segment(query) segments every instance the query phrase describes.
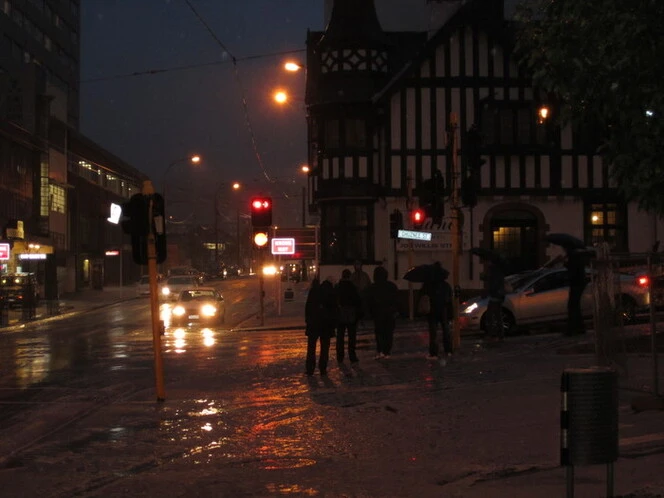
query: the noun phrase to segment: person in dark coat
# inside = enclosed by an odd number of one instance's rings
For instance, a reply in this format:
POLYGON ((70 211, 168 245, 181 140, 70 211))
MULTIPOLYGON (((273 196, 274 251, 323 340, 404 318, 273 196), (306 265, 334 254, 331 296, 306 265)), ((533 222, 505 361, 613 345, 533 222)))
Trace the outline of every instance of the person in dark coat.
POLYGON ((429 335, 429 359, 439 359, 439 349, 437 337, 437 328, 439 323, 441 323, 443 348, 446 355, 451 355, 453 351, 449 321, 452 314, 452 301, 453 295, 451 287, 447 280, 449 273, 447 270, 443 269, 439 262, 432 263, 432 271, 431 278, 423 283, 420 293, 420 297, 424 295, 428 296, 430 303, 430 310, 427 316, 429 335))
POLYGON ((487 317, 486 323, 487 333, 492 339, 496 339, 500 341, 504 340, 504 330, 502 316, 502 308, 505 297, 505 267, 503 261, 488 261, 486 281, 488 294, 487 317))
POLYGON ((585 326, 581 309, 581 298, 588 281, 586 277, 586 267, 590 260, 590 253, 584 250, 568 250, 566 266, 568 271, 570 286, 567 306, 568 314, 568 329, 565 335, 576 335, 585 333, 585 326))
POLYGON ((345 268, 342 273, 342 277, 336 286, 336 291, 339 308, 339 312, 336 339, 336 356, 339 363, 344 362, 345 336, 346 330, 348 334, 348 355, 351 363, 359 362, 356 353, 356 347, 357 325, 362 308, 362 302, 357 288, 351 280, 351 271, 345 268))
POLYGON ((367 303, 374 321, 374 329, 376 341, 376 359, 390 357, 393 344, 393 338, 396 322, 396 317, 398 313, 398 289, 394 282, 388 281, 388 272, 383 266, 378 266, 374 269, 373 278, 373 282, 367 289, 367 303))
POLYGON ((316 346, 320 340, 320 350, 318 366, 321 375, 327 375, 327 367, 329 356, 330 339, 334 336, 335 331, 337 303, 334 288, 330 282, 326 280, 322 284, 316 276, 312 282, 307 297, 305 308, 305 315, 307 343, 307 349, 305 366, 307 375, 313 375, 316 365, 316 346))

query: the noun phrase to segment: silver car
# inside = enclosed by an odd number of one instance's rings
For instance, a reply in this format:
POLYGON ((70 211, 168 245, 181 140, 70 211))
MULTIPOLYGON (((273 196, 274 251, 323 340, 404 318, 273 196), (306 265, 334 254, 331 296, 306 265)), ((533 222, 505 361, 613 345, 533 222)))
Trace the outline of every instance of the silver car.
MULTIPOLYGON (((567 304, 569 292, 569 279, 567 270, 563 268, 547 269, 549 268, 507 277, 505 282, 508 289, 502 309, 502 317, 505 334, 509 334, 517 328, 554 322, 564 322, 567 318, 567 304)), ((620 273, 619 278, 620 306, 625 321, 632 321, 638 312, 649 306, 648 279, 642 274, 632 274, 620 273)), ((485 316, 488 304, 488 297, 477 297, 462 303, 460 310, 460 321, 461 329, 467 331, 486 331, 485 316)), ((585 288, 581 301, 582 314, 587 318, 593 315, 593 289, 591 283, 585 288)), ((587 277, 589 283, 592 275, 588 272, 587 277)))

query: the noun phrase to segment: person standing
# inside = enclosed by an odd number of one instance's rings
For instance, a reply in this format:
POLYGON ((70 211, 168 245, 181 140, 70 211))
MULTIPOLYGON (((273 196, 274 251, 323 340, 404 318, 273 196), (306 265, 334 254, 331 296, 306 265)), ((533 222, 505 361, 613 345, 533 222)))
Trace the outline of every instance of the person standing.
POLYGON ((351 280, 358 292, 362 301, 361 314, 360 319, 367 315, 369 311, 367 304, 367 290, 372 281, 369 276, 362 268, 362 262, 359 260, 355 260, 354 265, 354 271, 351 276, 351 280))
POLYGON ((425 295, 429 297, 430 307, 427 317, 429 336, 429 359, 439 359, 439 347, 437 337, 437 327, 440 322, 442 331, 442 339, 444 354, 448 357, 452 355, 453 351, 450 328, 449 323, 449 319, 452 315, 452 300, 453 296, 451 287, 447 280, 449 273, 447 270, 443 269, 439 262, 434 262, 432 266, 431 278, 423 283, 420 293, 420 298, 425 295))
POLYGON ((313 375, 316 367, 316 347, 320 341, 320 349, 318 365, 321 376, 327 375, 327 366, 329 357, 330 339, 334 335, 336 314, 336 299, 334 289, 331 283, 326 280, 321 284, 317 276, 311 284, 305 305, 305 320, 306 326, 305 333, 307 337, 307 348, 305 366, 307 375, 313 375))
POLYGON ((339 312, 336 339, 336 355, 338 363, 344 362, 345 336, 347 330, 348 335, 348 355, 352 364, 358 362, 356 350, 357 323, 361 312, 362 302, 356 287, 351 280, 351 271, 344 268, 341 279, 336 286, 336 293, 339 306, 339 312))
POLYGON ((394 282, 388 281, 388 272, 384 267, 379 266, 374 269, 373 278, 374 282, 367 287, 367 304, 374 321, 374 328, 376 344, 376 359, 385 358, 390 358, 393 343, 393 338, 396 322, 396 317, 398 313, 398 289, 394 282))
POLYGON ((567 307, 568 313, 568 328, 565 335, 577 335, 585 333, 585 326, 581 309, 581 299, 588 280, 586 276, 586 267, 589 263, 590 255, 587 251, 580 249, 568 250, 566 265, 570 283, 567 307))
POLYGON ((487 334, 492 339, 500 341, 504 341, 504 328, 502 316, 502 308, 505 297, 505 269, 502 261, 488 261, 486 282, 488 294, 487 317, 487 334))

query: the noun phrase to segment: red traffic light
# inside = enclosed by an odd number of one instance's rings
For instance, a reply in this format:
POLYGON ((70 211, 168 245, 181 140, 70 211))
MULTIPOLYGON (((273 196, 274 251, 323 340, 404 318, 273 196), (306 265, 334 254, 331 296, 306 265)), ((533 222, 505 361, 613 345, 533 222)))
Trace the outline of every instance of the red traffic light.
POLYGON ((253 199, 251 204, 252 210, 257 210, 257 211, 265 209, 269 209, 271 205, 270 199, 264 198, 255 198, 257 199, 253 199))
POLYGON ((272 201, 271 197, 253 197, 250 201, 252 225, 254 227, 260 227, 264 228, 272 225, 272 201))
POLYGON ((414 225, 421 225, 425 220, 426 216, 424 210, 420 208, 417 208, 412 211, 411 215, 411 219, 414 225))

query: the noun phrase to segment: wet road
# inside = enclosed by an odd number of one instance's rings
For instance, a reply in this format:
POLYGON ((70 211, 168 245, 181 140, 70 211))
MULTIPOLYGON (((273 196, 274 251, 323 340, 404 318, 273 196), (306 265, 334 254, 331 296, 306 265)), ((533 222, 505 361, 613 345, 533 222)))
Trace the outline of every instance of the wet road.
POLYGON ((139 300, 0 336, 1 371, 0 386, 0 495, 52 497, 150 496, 169 497, 202 496, 345 496, 349 497, 448 496, 441 491, 469 479, 500 474, 504 469, 553 468, 557 466, 559 378, 561 367, 585 364, 585 358, 561 358, 552 353, 558 338, 524 340, 523 344, 496 352, 470 346, 464 354, 445 367, 424 358, 426 339, 420 330, 404 330, 397 333, 394 356, 388 361, 373 361, 373 333, 363 330, 359 337, 360 364, 352 368, 332 361, 329 378, 303 376, 304 337, 302 331, 238 331, 233 322, 256 305, 251 298, 242 310, 241 290, 227 289, 227 300, 237 308, 224 328, 167 329, 164 339, 166 402, 155 403, 152 343, 147 305, 139 300))

